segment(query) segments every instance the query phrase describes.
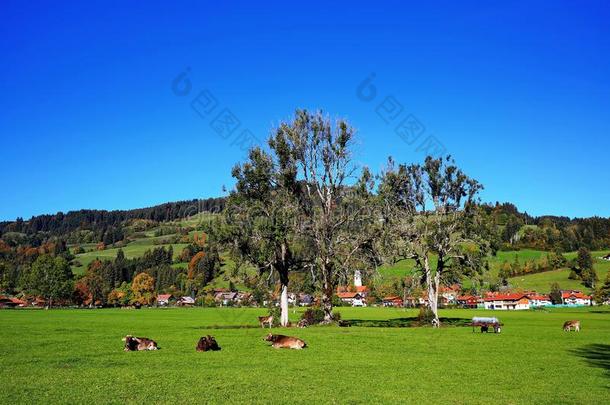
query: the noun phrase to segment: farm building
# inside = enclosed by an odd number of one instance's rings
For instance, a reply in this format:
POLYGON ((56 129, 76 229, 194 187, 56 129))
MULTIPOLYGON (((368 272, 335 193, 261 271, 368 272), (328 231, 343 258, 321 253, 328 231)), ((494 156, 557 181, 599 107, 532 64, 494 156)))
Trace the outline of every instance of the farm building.
POLYGON ((158 306, 168 306, 173 297, 171 294, 159 294, 157 297, 156 301, 158 306))
POLYGON ((562 303, 565 305, 587 306, 591 305, 591 296, 582 293, 582 292, 575 290, 569 290, 565 291, 562 291, 562 303))
POLYGON ((441 287, 440 290, 441 304, 444 305, 456 304, 458 295, 461 289, 461 288, 457 283, 448 287, 441 287))
POLYGON ((384 297, 382 301, 382 305, 386 307, 402 307, 404 303, 402 298, 398 296, 387 296, 389 297, 384 297))
POLYGON ((227 292, 217 292, 214 297, 215 301, 220 304, 224 306, 229 305, 229 301, 230 302, 232 303, 237 301, 238 296, 238 292, 225 291, 227 292))
POLYGON ((301 292, 298 296, 298 305, 301 306, 310 306, 314 304, 314 297, 308 294, 302 293, 301 292))
POLYGON ((354 292, 358 293, 363 297, 361 298, 366 298, 370 291, 368 287, 366 286, 338 286, 336 290, 337 294, 341 293, 350 292, 354 292))
POLYGON ((195 300, 193 297, 187 296, 183 296, 176 301, 176 305, 179 306, 194 306, 195 302, 195 300))
POLYGON ((367 306, 363 296, 357 292, 341 292, 337 294, 338 298, 344 303, 348 304, 354 307, 362 307, 367 306))
POLYGON ((462 296, 458 296, 456 299, 456 302, 460 307, 465 308, 469 308, 473 309, 478 307, 478 302, 479 304, 480 297, 475 296, 471 295, 466 295, 462 296))
POLYGON ((0 296, 0 308, 8 308, 23 307, 28 306, 26 302, 16 298, 7 297, 3 296, 0 296))
POLYGON ((527 295, 530 301, 530 305, 532 308, 536 308, 541 307, 552 305, 552 302, 549 295, 540 294, 534 293, 532 293, 527 295))
POLYGON ((488 293, 484 300, 485 309, 500 310, 525 310, 530 309, 530 301, 526 294, 519 293, 488 293))

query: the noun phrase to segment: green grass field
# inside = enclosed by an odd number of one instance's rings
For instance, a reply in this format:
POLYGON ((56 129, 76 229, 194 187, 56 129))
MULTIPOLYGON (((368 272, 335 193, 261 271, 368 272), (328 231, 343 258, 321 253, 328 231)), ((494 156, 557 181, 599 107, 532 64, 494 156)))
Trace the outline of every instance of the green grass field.
MULTIPOLYGON (((610 312, 607 308, 559 309, 549 311, 495 312, 505 324, 501 335, 473 333, 469 327, 447 327, 437 330, 427 327, 400 328, 387 326, 406 322, 416 315, 415 310, 375 308, 341 308, 342 318, 363 321, 378 327, 313 327, 305 329, 274 329, 276 333, 296 335, 305 339, 309 347, 303 351, 273 350, 262 339, 266 332, 256 326, 256 316, 265 313, 265 309, 193 309, 92 310, 0 310, 0 381, 0 403, 200 403, 207 402, 314 403, 346 402, 357 403, 491 403, 598 404, 607 403, 610 392, 610 312), (121 339, 126 333, 154 338, 162 348, 156 352, 123 352, 121 339), (197 339, 204 334, 214 334, 222 348, 221 352, 197 353, 194 349, 197 339), (583 330, 579 333, 565 333, 560 328, 566 319, 581 319, 583 330)), ((441 316, 455 319, 469 319, 474 315, 490 315, 483 310, 444 310, 441 316)))

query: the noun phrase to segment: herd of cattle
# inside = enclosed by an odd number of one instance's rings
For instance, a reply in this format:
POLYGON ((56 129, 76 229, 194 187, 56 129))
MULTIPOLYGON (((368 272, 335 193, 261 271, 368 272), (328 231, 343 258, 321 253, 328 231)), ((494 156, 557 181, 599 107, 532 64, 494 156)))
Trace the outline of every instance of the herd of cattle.
MULTIPOLYGON (((272 342, 271 346, 277 349, 279 348, 300 349, 307 347, 307 344, 301 339, 294 337, 269 333, 264 339, 265 341, 272 342)), ((136 337, 131 335, 127 335, 122 339, 125 342, 124 351, 143 351, 158 350, 159 348, 157 344, 154 340, 144 337, 136 337)), ((208 335, 200 338, 196 346, 196 351, 200 352, 221 350, 214 337, 208 335)))
MULTIPOLYGON (((280 335, 270 333, 262 340, 272 342, 271 346, 277 349, 281 348, 300 349, 307 347, 306 342, 299 338, 290 336, 280 335)), ((122 339, 125 342, 124 351, 137 351, 158 350, 159 348, 157 344, 154 340, 143 337, 136 337, 131 335, 127 335, 122 339)), ((493 328, 494 332, 499 333, 501 324, 497 318, 478 318, 474 317, 472 323, 473 329, 476 325, 481 327, 481 332, 488 332, 489 328, 493 328)), ((208 335, 200 338, 196 346, 196 351, 201 352, 222 350, 213 336, 208 335)), ((567 332, 573 330, 579 333, 580 329, 580 320, 569 320, 564 323, 563 330, 567 332)), ((273 316, 259 317, 259 322, 263 328, 267 325, 271 328, 273 321, 273 316)))

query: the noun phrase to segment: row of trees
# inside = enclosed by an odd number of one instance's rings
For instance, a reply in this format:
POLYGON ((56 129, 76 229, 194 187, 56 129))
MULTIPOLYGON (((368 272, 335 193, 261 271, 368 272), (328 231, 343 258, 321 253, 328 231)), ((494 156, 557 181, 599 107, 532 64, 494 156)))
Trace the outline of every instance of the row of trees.
POLYGON ((414 260, 424 279, 435 325, 439 324, 437 305, 440 286, 447 278, 484 270, 483 259, 490 249, 489 236, 491 231, 486 225, 477 198, 482 186, 459 169, 450 158, 427 158, 424 164, 396 164, 391 158, 382 174, 374 175, 365 167, 361 167, 353 160, 354 130, 345 120, 332 121, 320 113, 298 110, 292 121, 282 123, 268 140, 268 149, 255 148, 250 151, 248 160, 232 169, 237 186, 228 198, 224 219, 218 223, 213 234, 218 242, 229 248, 237 260, 255 265, 261 272, 277 277, 281 285, 281 324, 286 325, 288 317, 287 293, 290 273, 307 271, 320 293, 326 323, 332 320, 332 301, 336 287, 350 277, 353 271, 372 272, 381 264, 409 258, 414 260))
POLYGON ((499 276, 505 286, 507 283, 507 279, 512 277, 543 272, 559 269, 565 267, 567 263, 567 259, 559 252, 551 252, 536 260, 527 260, 523 263, 519 261, 518 255, 515 255, 514 262, 503 261, 499 270, 499 276))

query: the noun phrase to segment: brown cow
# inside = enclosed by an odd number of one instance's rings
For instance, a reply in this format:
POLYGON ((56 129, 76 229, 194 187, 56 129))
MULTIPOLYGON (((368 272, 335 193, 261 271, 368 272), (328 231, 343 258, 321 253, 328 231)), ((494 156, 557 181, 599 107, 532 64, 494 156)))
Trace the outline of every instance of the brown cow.
POLYGON ((216 351, 221 350, 220 346, 217 343, 214 337, 213 337, 209 335, 200 338, 196 347, 196 351, 199 352, 212 351, 216 351))
POLYGON ((303 340, 298 338, 289 336, 281 335, 274 335, 270 333, 263 340, 273 342, 271 347, 277 348, 302 349, 308 346, 303 340))
POLYGON ((578 332, 580 331, 580 321, 578 320, 568 320, 570 321, 566 321, 563 326, 563 330, 568 332, 572 330, 572 329, 578 332))
POLYGON ((148 338, 139 337, 135 337, 130 335, 127 335, 122 339, 125 343, 124 351, 134 351, 155 350, 159 350, 156 342, 148 338))
POLYGON ((266 327, 265 326, 265 324, 268 324, 269 328, 271 328, 273 323, 273 316, 271 315, 269 316, 262 316, 258 317, 259 322, 262 328, 266 327))

